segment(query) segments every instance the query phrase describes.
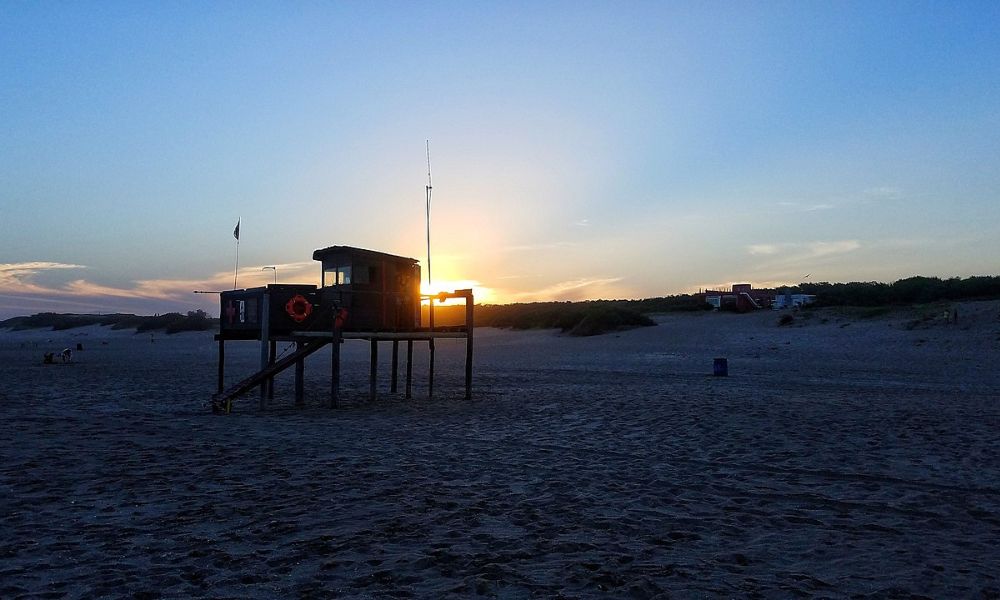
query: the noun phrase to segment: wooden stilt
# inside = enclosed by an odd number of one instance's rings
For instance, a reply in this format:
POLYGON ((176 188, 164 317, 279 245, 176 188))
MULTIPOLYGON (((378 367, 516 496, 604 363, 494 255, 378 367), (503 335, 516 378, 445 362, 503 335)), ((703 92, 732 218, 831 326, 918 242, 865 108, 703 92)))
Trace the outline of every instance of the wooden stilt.
POLYGON ((218 371, 218 393, 222 393, 224 389, 225 377, 225 340, 219 339, 218 371))
POLYGON ((398 360, 399 340, 393 340, 392 343, 391 379, 390 392, 394 394, 397 393, 398 367, 398 360))
POLYGON ((405 398, 409 400, 412 396, 412 377, 413 355, 413 340, 407 340, 406 372, 405 398))
POLYGON ((378 343, 376 339, 372 338, 370 342, 371 349, 370 366, 369 397, 372 402, 376 399, 376 381, 378 357, 378 343))
MULTIPOLYGON (((434 365, 435 361, 435 345, 433 336, 428 340, 429 356, 428 398, 433 398, 434 365)), ((429 297, 429 326, 432 333, 433 333, 435 325, 434 312, 434 297, 429 297)))
POLYGON ((340 361, 341 337, 341 329, 335 325, 333 331, 332 345, 331 386, 330 407, 336 409, 339 405, 340 361))
POLYGON ((213 400, 216 406, 222 406, 228 414, 232 399, 261 386, 271 376, 293 366, 298 361, 312 353, 324 347, 329 341, 320 339, 304 342, 303 347, 290 355, 276 361, 274 365, 255 373, 232 386, 220 394, 214 395, 213 400))
MULTIPOLYGON (((261 316, 260 353, 260 370, 263 371, 268 367, 270 334, 269 329, 269 293, 263 293, 262 298, 260 316, 261 316)), ((266 379, 260 383, 260 394, 259 409, 264 410, 267 405, 267 381, 266 379)))
MULTIPOLYGON (((268 366, 273 365, 276 359, 277 350, 276 346, 277 342, 274 340, 270 340, 269 345, 269 355, 268 366)), ((274 398, 274 378, 272 375, 267 382, 268 390, 267 395, 269 400, 274 398)))
POLYGON ((434 377, 435 355, 435 343, 433 338, 428 340, 429 346, 429 366, 428 389, 428 398, 433 398, 434 377))
POLYGON ((467 343, 465 369, 465 399, 470 401, 472 394, 473 347, 474 317, 474 307, 471 293, 466 299, 466 323, 467 343))
MULTIPOLYGON (((295 362, 295 405, 298 407, 304 407, 304 358, 295 362)), ((300 350, 303 346, 303 342, 299 341, 296 341, 296 351, 300 350)))

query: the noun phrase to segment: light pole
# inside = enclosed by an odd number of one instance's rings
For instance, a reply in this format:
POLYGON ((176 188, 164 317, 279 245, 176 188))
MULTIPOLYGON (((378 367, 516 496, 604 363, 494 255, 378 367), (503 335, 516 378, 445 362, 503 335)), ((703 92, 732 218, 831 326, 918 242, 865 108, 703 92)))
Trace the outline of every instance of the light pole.
POLYGON ((274 273, 274 283, 276 284, 277 279, 276 272, 276 266, 266 266, 261 269, 262 271, 271 269, 274 273))

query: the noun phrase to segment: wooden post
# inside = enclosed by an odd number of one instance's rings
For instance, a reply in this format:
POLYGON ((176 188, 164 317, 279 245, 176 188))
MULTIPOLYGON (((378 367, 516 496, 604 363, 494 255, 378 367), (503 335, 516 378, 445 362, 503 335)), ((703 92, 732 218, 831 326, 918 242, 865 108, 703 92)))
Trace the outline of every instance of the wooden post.
POLYGON ((429 346, 429 365, 428 388, 428 398, 433 398, 434 376, 435 354, 435 341, 433 337, 428 340, 429 346))
POLYGON ((428 398, 433 398, 434 365, 435 361, 435 344, 433 336, 434 330, 434 300, 432 296, 429 300, 429 324, 431 336, 428 341, 429 345, 429 367, 428 390, 428 398))
POLYGON ((331 386, 330 407, 336 409, 339 405, 340 361, 341 331, 339 325, 338 327, 335 322, 333 330, 332 345, 331 386))
POLYGON ((470 400, 472 393, 472 376, 474 320, 474 303, 471 291, 466 297, 466 318, 467 342, 465 372, 465 385, 466 389, 465 396, 465 400, 470 400))
POLYGON ((392 343, 391 382, 390 392, 394 394, 397 393, 398 365, 398 358, 399 340, 393 340, 392 343))
POLYGON ((225 340, 220 337, 219 342, 218 369, 218 383, 217 381, 218 393, 221 394, 224 390, 224 385, 225 377, 224 379, 225 363, 225 340))
MULTIPOLYGON (((304 407, 304 359, 300 358, 295 365, 295 403, 297 407, 304 407)), ((296 341, 296 352, 302 349, 304 345, 302 341, 296 341)))
MULTIPOLYGON (((269 345, 269 355, 268 366, 273 365, 276 359, 276 340, 270 340, 269 345)), ((268 391, 268 399, 274 399, 274 377, 273 375, 267 379, 268 391)))
MULTIPOLYGON (((260 371, 267 369, 269 358, 269 343, 270 339, 269 330, 269 294, 265 292, 262 296, 262 303, 260 312, 261 322, 260 339, 261 343, 260 350, 260 371)), ((264 410, 267 405, 267 382, 265 379, 260 386, 260 394, 259 409, 264 410)))
POLYGON ((371 350, 370 365, 370 379, 369 383, 370 391, 370 400, 373 401, 376 399, 376 381, 378 357, 378 343, 375 338, 371 338, 370 343, 371 350))
POLYGON ((406 374, 405 396, 406 400, 412 398, 412 378, 413 340, 407 340, 406 374))

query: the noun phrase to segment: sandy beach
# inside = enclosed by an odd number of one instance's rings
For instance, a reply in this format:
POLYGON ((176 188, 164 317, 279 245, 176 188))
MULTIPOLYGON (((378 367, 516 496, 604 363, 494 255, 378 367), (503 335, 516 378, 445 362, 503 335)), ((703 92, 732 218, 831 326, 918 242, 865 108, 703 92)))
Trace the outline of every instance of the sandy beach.
MULTIPOLYGON (((367 399, 367 344, 343 345, 343 408, 328 410, 329 350, 306 360, 306 409, 294 408, 291 373, 279 377, 274 402, 261 412, 255 395, 239 400, 228 417, 210 414, 218 350, 211 333, 145 334, 94 327, 63 331, 0 331, 0 598, 791 598, 1000 598, 1000 302, 960 303, 958 324, 915 309, 866 318, 827 309, 778 327, 778 312, 658 316, 658 326, 577 339, 546 331, 476 330, 475 400, 462 401, 462 342, 439 342, 435 398, 426 396, 426 354, 418 347, 413 400, 388 392, 388 345, 383 345, 379 400, 367 399), (71 364, 42 365, 42 353, 83 344, 71 364), (712 377, 713 358, 727 357, 730 376, 712 377)), ((233 343, 226 347, 229 382, 250 373, 257 359, 257 343, 233 343)))

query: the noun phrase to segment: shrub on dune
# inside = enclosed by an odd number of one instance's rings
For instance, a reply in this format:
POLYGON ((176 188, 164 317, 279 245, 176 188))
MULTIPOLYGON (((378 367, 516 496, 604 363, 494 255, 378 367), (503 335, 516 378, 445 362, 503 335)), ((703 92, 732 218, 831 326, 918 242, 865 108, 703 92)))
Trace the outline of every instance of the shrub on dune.
POLYGON ((589 336, 639 327, 656 325, 654 321, 646 316, 631 310, 612 306, 605 306, 585 311, 580 319, 569 329, 563 328, 564 332, 574 336, 589 336))

